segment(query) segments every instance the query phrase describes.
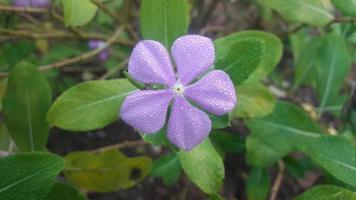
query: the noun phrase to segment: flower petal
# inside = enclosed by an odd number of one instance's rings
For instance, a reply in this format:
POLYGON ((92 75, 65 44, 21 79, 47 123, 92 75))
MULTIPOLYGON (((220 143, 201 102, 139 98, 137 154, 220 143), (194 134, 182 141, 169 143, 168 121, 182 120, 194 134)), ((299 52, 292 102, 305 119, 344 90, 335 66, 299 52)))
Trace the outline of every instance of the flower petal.
POLYGON ((211 130, 211 122, 207 114, 189 104, 189 102, 182 96, 177 96, 173 102, 173 106, 171 111, 170 118, 168 124, 168 131, 167 136, 170 141, 177 146, 185 150, 190 150, 203 141, 209 134, 211 130))
POLYGON ((126 97, 121 107, 120 115, 121 119, 134 128, 140 132, 147 134, 153 133, 157 132, 164 126, 168 107, 174 95, 171 90, 145 90, 143 91, 139 91, 130 95, 126 97))
POLYGON ((184 95, 199 105, 203 109, 211 113, 219 116, 225 114, 233 109, 236 104, 236 95, 235 91, 234 86, 228 75, 224 72, 220 70, 215 70, 210 72, 206 75, 200 80, 194 84, 189 86, 185 90, 184 95))
POLYGON ((188 35, 179 38, 173 43, 172 48, 172 55, 174 59, 177 69, 179 81, 184 85, 188 84, 193 80, 208 70, 210 66, 214 63, 215 57, 215 52, 214 47, 212 42, 209 38, 197 35, 188 35))
POLYGON ((145 40, 138 43, 133 50, 128 64, 128 71, 131 76, 136 80, 143 83, 152 84, 161 84, 165 85, 170 86, 174 85, 176 81, 175 76, 173 70, 172 63, 170 59, 169 54, 165 47, 160 43, 155 41, 149 40, 145 40))

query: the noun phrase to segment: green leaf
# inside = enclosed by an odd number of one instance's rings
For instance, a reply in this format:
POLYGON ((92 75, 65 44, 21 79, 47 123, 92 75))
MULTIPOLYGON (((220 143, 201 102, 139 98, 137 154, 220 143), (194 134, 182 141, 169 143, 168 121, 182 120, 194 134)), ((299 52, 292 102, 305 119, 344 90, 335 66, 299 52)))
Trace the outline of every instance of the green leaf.
POLYGON ((345 15, 352 16, 356 16, 356 1, 354 0, 331 0, 332 2, 335 6, 338 9, 345 15))
POLYGON ((352 142, 345 138, 338 136, 323 136, 314 141, 305 141, 305 145, 298 145, 298 149, 306 154, 315 162, 326 170, 337 179, 355 187, 356 187, 356 146, 352 142))
POLYGON ((209 200, 224 200, 226 199, 219 194, 217 192, 216 194, 212 194, 209 196, 209 200))
POLYGON ((143 0, 141 6, 140 14, 141 30, 142 34, 145 39, 149 39, 156 40, 160 42, 169 48, 175 39, 187 33, 188 28, 189 24, 189 4, 187 0, 143 0))
POLYGON ((176 154, 171 153, 162 156, 158 159, 153 162, 153 166, 150 173, 152 177, 162 177, 163 180, 166 185, 173 185, 179 178, 181 174, 182 169, 178 158, 176 154))
POLYGON ((301 84, 306 83, 316 83, 315 75, 317 74, 317 63, 315 58, 317 57, 320 47, 322 43, 321 39, 318 37, 311 37, 309 32, 303 30, 296 33, 291 36, 291 43, 293 51, 294 61, 295 66, 294 87, 295 88, 301 84))
POLYGON ((208 115, 212 123, 212 129, 220 129, 225 128, 231 125, 230 120, 229 114, 226 114, 222 116, 217 116, 209 114, 208 115))
POLYGON ((303 144, 307 141, 320 137, 321 130, 317 123, 312 120, 304 111, 290 103, 284 102, 277 102, 274 111, 269 115, 262 118, 258 118, 248 121, 247 124, 252 134, 247 138, 246 144, 247 152, 247 160, 252 164, 258 166, 266 166, 270 165, 289 153, 294 150, 296 145, 303 144))
POLYGON ((25 153, 0 159, 0 199, 23 200, 23 199, 30 200, 43 200, 51 189, 52 184, 59 173, 63 168, 63 159, 53 154, 41 152, 32 152, 30 153, 25 153))
POLYGON ((7 151, 11 148, 10 147, 12 140, 9 133, 7 128, 5 124, 4 123, 0 123, 0 150, 7 151))
POLYGON ((81 194, 79 190, 70 184, 69 183, 61 182, 57 182, 55 183, 54 183, 52 188, 46 199, 49 200, 87 200, 87 198, 83 195, 81 194))
POLYGON ((85 24, 91 21, 94 17, 97 11, 97 6, 90 1, 92 0, 62 0, 63 7, 64 11, 64 16, 65 24, 68 26, 80 26, 85 24))
POLYGON ((29 40, 16 40, 18 41, 7 42, 2 44, 0 48, 0 70, 3 71, 7 71, 17 64, 19 61, 23 61, 29 59, 31 55, 35 50, 35 45, 33 41, 29 40))
POLYGON ((251 118, 261 117, 266 115, 272 112, 276 103, 276 99, 272 93, 262 84, 257 82, 255 83, 251 83, 239 85, 236 89, 237 94, 238 98, 238 105, 234 109, 232 113, 232 117, 251 118))
POLYGON ((65 168, 64 173, 67 179, 82 188, 90 191, 101 192, 108 192, 120 189, 126 189, 133 186, 147 176, 151 168, 152 162, 150 158, 145 156, 129 158, 119 151, 115 149, 116 150, 109 150, 96 154, 88 152, 76 152, 68 154, 65 158, 65 168))
POLYGON ((7 78, 3 78, 5 79, 0 80, 0 111, 2 111, 3 105, 3 100, 6 94, 7 83, 8 79, 7 78))
POLYGON ((225 174, 223 161, 219 154, 215 149, 209 139, 206 139, 199 145, 190 151, 179 150, 178 155, 182 168, 189 178, 192 181, 201 189, 208 194, 213 194, 218 192, 222 186, 225 174))
POLYGON ((356 150, 355 145, 347 138, 340 136, 332 136, 322 135, 319 127, 306 113, 289 103, 282 102, 278 102, 273 113, 265 117, 248 121, 247 124, 251 131, 251 135, 247 138, 247 158, 250 163, 259 166, 267 166, 280 159, 284 156, 293 151, 298 151, 302 152, 311 158, 315 162, 326 170, 337 179, 355 187, 356 187, 356 177, 353 175, 356 174, 356 150))
POLYGON ((228 132, 214 130, 214 131, 211 132, 210 137, 212 143, 224 151, 228 153, 241 153, 245 151, 245 141, 238 136, 237 134, 227 133, 228 132))
POLYGON ((150 134, 146 134, 140 133, 140 135, 144 141, 145 141, 154 145, 161 145, 165 144, 167 140, 166 135, 166 127, 163 127, 161 130, 156 133, 150 134))
POLYGON ((296 198, 295 200, 356 200, 356 194, 353 192, 343 188, 331 185, 319 185, 310 189, 301 195, 296 198))
POLYGON ((270 186, 270 177, 267 170, 263 168, 257 167, 252 167, 247 180, 247 196, 249 200, 263 200, 267 199, 267 196, 269 192, 270 186))
POLYGON ((318 92, 319 100, 320 103, 319 112, 323 112, 326 106, 336 106, 343 105, 346 99, 346 97, 343 98, 339 93, 345 79, 349 72, 351 68, 351 61, 345 43, 343 36, 339 35, 335 33, 332 33, 327 35, 323 38, 323 42, 319 50, 319 54, 317 58, 317 79, 316 88, 318 92))
POLYGON ((274 35, 270 33, 259 31, 244 31, 236 33, 218 39, 214 41, 214 45, 216 50, 216 59, 217 61, 225 58, 230 52, 230 46, 235 43, 241 41, 252 40, 262 42, 264 49, 262 58, 257 68, 249 77, 245 82, 256 82, 266 77, 270 73, 271 73, 279 61, 282 55, 282 44, 280 40, 274 35))
POLYGON ((265 4, 271 8, 276 10, 283 18, 291 22, 297 22, 304 23, 315 26, 323 26, 329 23, 334 17, 327 9, 323 2, 319 0, 265 0, 265 4))
POLYGON ((248 79, 250 75, 251 75, 261 63, 261 59, 264 54, 265 49, 263 41, 253 38, 243 40, 232 43, 229 50, 225 57, 220 58, 216 63, 215 68, 222 70, 229 74, 235 86, 239 85, 243 82, 248 79))
POLYGON ((8 80, 7 93, 4 100, 4 112, 5 122, 12 137, 16 144, 22 151, 39 150, 43 150, 47 142, 49 130, 49 126, 46 120, 46 115, 51 103, 51 90, 46 80, 40 72, 31 64, 24 62, 17 65, 11 72, 8 80))
POLYGON ((116 120, 117 120, 120 107, 125 97, 133 91, 136 88, 125 79, 117 79, 115 80, 108 80, 90 81, 79 84, 71 88, 62 94, 53 104, 48 114, 48 121, 53 125, 65 129, 75 131, 86 131, 101 128, 116 120))

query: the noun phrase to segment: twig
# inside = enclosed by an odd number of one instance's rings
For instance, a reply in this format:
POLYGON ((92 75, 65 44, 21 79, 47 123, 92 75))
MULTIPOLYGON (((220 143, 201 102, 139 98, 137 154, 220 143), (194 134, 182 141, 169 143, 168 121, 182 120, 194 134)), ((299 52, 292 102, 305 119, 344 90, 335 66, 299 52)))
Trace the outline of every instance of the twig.
POLYGON ((122 23, 122 21, 119 16, 114 13, 104 5, 98 0, 91 0, 91 2, 97 6, 97 7, 103 11, 112 18, 121 23, 122 23))
POLYGON ((99 80, 103 80, 108 78, 115 74, 116 73, 121 69, 127 65, 128 64, 128 60, 130 59, 127 58, 125 59, 121 62, 114 68, 109 70, 103 75, 99 78, 99 80))
POLYGON ((20 12, 37 13, 48 13, 49 11, 50 10, 42 8, 28 7, 18 7, 10 6, 0 5, 0 11, 11 12, 20 12))
POLYGON ((91 0, 91 2, 97 6, 100 9, 116 21, 120 24, 124 25, 126 30, 127 30, 129 34, 134 40, 138 40, 138 38, 135 33, 133 29, 126 23, 121 19, 119 15, 117 15, 113 12, 110 9, 100 2, 100 0, 91 0))
POLYGON ((271 189, 271 193, 270 198, 269 200, 275 200, 278 194, 280 187, 281 184, 283 179, 285 169, 285 165, 283 161, 278 161, 278 173, 276 178, 271 189))
MULTIPOLYGON (((41 66, 38 69, 42 71, 51 70, 49 69, 59 68, 68 65, 86 60, 97 55, 101 52, 106 49, 114 43, 114 42, 120 35, 122 33, 123 27, 119 27, 121 28, 118 28, 111 38, 102 46, 98 48, 83 54, 76 57, 71 58, 47 65, 41 66)), ((9 73, 7 72, 3 73, 0 73, 0 77, 4 77, 8 76, 9 73)))
MULTIPOLYGON (((107 40, 108 36, 103 34, 97 33, 83 33, 79 36, 70 32, 59 30, 53 29, 49 32, 45 33, 36 33, 28 31, 17 30, 13 30, 2 28, 0 28, 0 35, 9 36, 17 38, 41 39, 57 38, 64 39, 78 39, 78 38, 86 40, 90 39, 101 40, 107 40)), ((115 38, 117 39, 113 42, 115 43, 131 47, 134 45, 132 42, 115 38)))
POLYGON ((144 140, 138 140, 136 141, 125 141, 122 143, 115 144, 102 147, 97 149, 91 150, 89 151, 93 153, 97 152, 100 152, 112 149, 119 149, 128 147, 132 147, 141 146, 147 144, 144 140))
MULTIPOLYGON (((65 24, 64 18, 61 15, 57 13, 54 7, 51 10, 51 14, 55 19, 63 24, 65 24)), ((75 27, 68 27, 68 29, 74 33, 76 35, 80 37, 83 37, 83 35, 81 31, 79 29, 75 27)))

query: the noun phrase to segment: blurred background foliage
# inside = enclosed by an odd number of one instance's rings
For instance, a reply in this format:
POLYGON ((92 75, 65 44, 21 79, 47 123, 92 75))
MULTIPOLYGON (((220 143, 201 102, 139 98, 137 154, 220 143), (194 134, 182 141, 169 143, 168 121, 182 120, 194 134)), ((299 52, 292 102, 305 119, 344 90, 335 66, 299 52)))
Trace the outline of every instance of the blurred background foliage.
POLYGON ((260 200, 267 199, 356 199, 356 151, 355 147, 356 111, 355 81, 356 43, 356 4, 353 0, 52 0, 50 7, 15 7, 12 0, 0 0, 0 95, 1 103, 0 146, 0 164, 0 199, 91 199, 95 200, 126 199, 240 199, 260 200), (239 104, 231 114, 220 118, 212 118, 214 129, 207 140, 190 152, 178 151, 165 139, 165 129, 152 136, 140 135, 117 118, 117 109, 125 96, 112 102, 75 111, 77 107, 105 98, 113 94, 125 94, 135 88, 126 72, 128 59, 134 45, 143 38, 161 41, 168 47, 179 36, 187 33, 209 36, 215 41, 217 59, 214 67, 228 72, 236 87, 239 104), (167 35, 161 32, 164 19, 168 20, 167 35), (34 152, 5 157, 22 151, 48 151, 53 153, 34 152), (9 183, 22 179, 24 183, 11 188, 9 183))

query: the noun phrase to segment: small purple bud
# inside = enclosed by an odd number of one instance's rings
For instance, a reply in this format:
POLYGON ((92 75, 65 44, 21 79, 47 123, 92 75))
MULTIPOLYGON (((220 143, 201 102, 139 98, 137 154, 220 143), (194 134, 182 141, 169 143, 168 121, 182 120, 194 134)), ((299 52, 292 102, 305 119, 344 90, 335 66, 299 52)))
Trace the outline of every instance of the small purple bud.
POLYGON ((106 61, 109 57, 109 52, 106 50, 105 50, 99 54, 99 59, 102 61, 106 61))
POLYGON ((12 5, 19 7, 31 7, 44 8, 48 8, 50 6, 51 2, 51 0, 13 0, 12 3, 12 5))
POLYGON ((104 43, 106 42, 99 40, 90 40, 88 43, 88 47, 91 49, 95 49, 100 47, 106 44, 104 43))
MULTIPOLYGON (((88 47, 91 49, 96 49, 101 47, 106 44, 104 43, 106 42, 99 40, 90 40, 88 43, 88 47)), ((98 56, 101 61, 106 61, 109 57, 109 51, 107 50, 102 51, 99 55, 100 56, 98 56)))

